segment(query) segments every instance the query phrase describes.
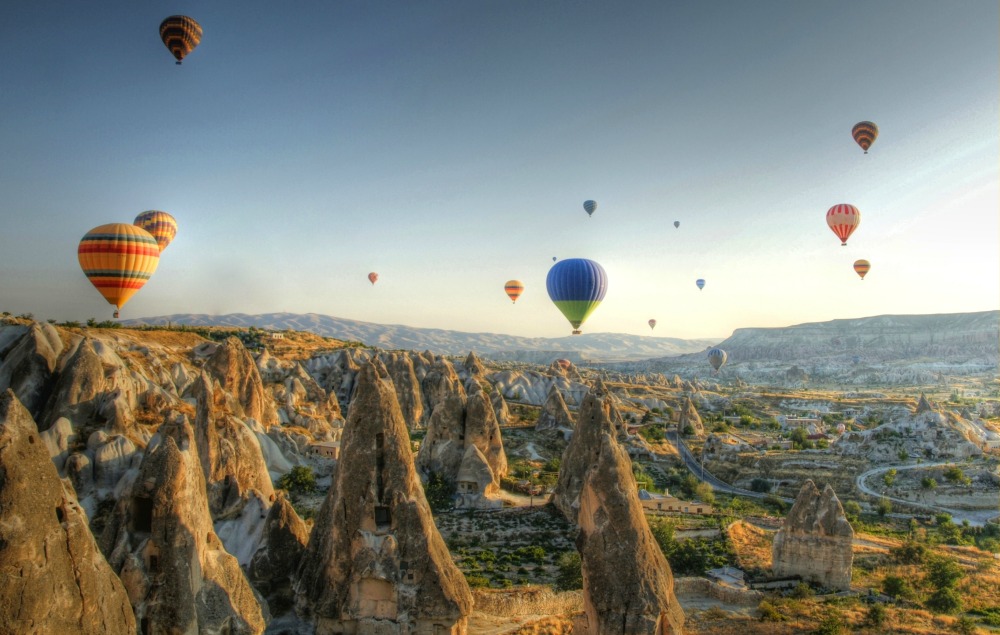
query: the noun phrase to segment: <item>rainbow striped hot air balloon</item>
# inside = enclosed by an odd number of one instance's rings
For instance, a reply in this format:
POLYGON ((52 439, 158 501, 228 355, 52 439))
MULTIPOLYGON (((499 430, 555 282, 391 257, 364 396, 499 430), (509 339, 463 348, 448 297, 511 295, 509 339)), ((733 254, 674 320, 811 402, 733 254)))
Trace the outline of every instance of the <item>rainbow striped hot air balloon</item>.
POLYGON ((875 123, 868 121, 863 121, 856 124, 852 130, 852 136, 856 142, 863 150, 866 155, 870 147, 877 138, 879 131, 875 123))
POLYGON ((180 15, 174 15, 168 17, 161 22, 159 29, 161 38, 164 44, 175 58, 177 65, 181 65, 183 58, 187 55, 199 44, 203 34, 202 27, 191 17, 180 15))
POLYGON ((142 228, 122 223, 114 223, 96 227, 88 232, 81 240, 78 247, 78 260, 86 276, 108 302, 116 307, 114 317, 119 317, 119 311, 128 301, 149 279, 157 267, 160 255, 160 248, 155 238, 142 228))
POLYGON ((603 299, 607 290, 608 280, 607 275, 602 266, 595 261, 579 258, 561 260, 551 267, 547 275, 546 286, 550 298, 574 328, 573 335, 581 334, 580 327, 597 307, 603 299))
POLYGON ((522 282, 518 280, 510 280, 505 283, 505 291, 512 301, 512 303, 516 303, 516 301, 523 292, 524 286, 522 282))
POLYGON ((863 280, 865 276, 871 268, 870 262, 864 259, 858 259, 853 265, 854 270, 860 277, 863 280))
POLYGON ((860 212, 855 206, 848 204, 838 204, 829 209, 826 216, 826 220, 829 227, 842 242, 842 246, 846 246, 848 238, 855 230, 859 226, 861 217, 860 212))
POLYGON ((157 241, 161 254, 176 236, 178 227, 175 218, 166 212, 155 210, 150 210, 140 213, 133 222, 134 225, 143 229, 150 233, 157 241))

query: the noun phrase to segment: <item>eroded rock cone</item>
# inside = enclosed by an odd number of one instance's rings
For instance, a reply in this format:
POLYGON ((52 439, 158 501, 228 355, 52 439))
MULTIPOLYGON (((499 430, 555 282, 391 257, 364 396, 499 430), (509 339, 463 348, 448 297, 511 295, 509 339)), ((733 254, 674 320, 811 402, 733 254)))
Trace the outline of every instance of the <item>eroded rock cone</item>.
POLYGON ((273 404, 266 397, 261 377, 255 361, 238 338, 230 337, 220 345, 207 361, 205 367, 213 377, 219 381, 221 387, 234 396, 242 407, 245 415, 258 421, 267 427, 280 422, 273 404))
POLYGON ((534 428, 538 431, 562 428, 572 428, 573 424, 572 417, 559 389, 553 384, 550 388, 544 405, 534 428))
POLYGON ((305 524, 299 517, 283 493, 279 491, 266 519, 261 548, 255 553, 248 568, 248 577, 257 589, 265 594, 273 610, 277 611, 276 607, 290 607, 294 601, 294 593, 291 586, 292 577, 297 570, 303 553, 308 542, 309 533, 305 524))
POLYGON ((690 397, 686 397, 680 413, 678 424, 678 428, 682 433, 689 425, 693 430, 695 435, 700 437, 705 435, 705 431, 704 426, 700 416, 690 397))
POLYGON ((0 397, 0 541, 0 573, 4 581, 0 588, 0 633, 135 633, 136 621, 124 587, 98 549, 75 495, 62 485, 29 412, 8 389, 0 397))
POLYGON ((469 374, 474 377, 484 377, 486 373, 486 369, 476 354, 471 350, 464 363, 464 367, 469 374))
POLYGON ((935 410, 922 392, 915 411, 915 414, 921 414, 925 412, 932 412, 935 410))
POLYGON ((435 359, 428 369, 426 374, 421 381, 421 388, 424 401, 424 407, 426 411, 433 413, 436 407, 451 395, 458 394, 464 397, 465 393, 462 382, 451 363, 443 357, 435 359))
POLYGON ((362 368, 342 439, 342 451, 335 481, 317 517, 295 584, 298 615, 314 622, 318 633, 433 633, 464 634, 472 605, 471 593, 436 528, 413 464, 408 433, 391 385, 378 376, 376 368, 369 363, 362 368))
POLYGON ((87 426, 94 420, 94 416, 100 406, 98 399, 106 385, 103 365, 89 338, 84 338, 70 357, 59 374, 53 391, 49 399, 43 426, 47 428, 62 416, 68 418, 76 428, 87 426))
POLYGON ((34 417, 38 417, 46 399, 47 393, 59 356, 64 348, 58 332, 55 327, 47 323, 35 323, 28 327, 6 327, 14 332, 25 330, 9 350, 4 350, 4 346, 0 345, 0 356, 4 360, 0 366, 0 391, 10 388, 21 402, 34 417))
POLYGON ((620 635, 640 633, 654 635, 681 633, 685 617, 673 593, 673 580, 670 568, 652 535, 644 516, 628 455, 617 441, 608 399, 589 392, 581 405, 577 429, 563 457, 558 486, 553 497, 557 507, 581 528, 576 543, 581 555, 584 586, 585 624, 580 624, 582 631, 595 635, 620 635))
POLYGON ((832 487, 828 484, 821 492, 811 480, 806 480, 781 528, 776 534, 772 548, 772 558, 774 573, 778 576, 800 575, 805 579, 833 589, 849 590, 853 557, 852 545, 854 532, 832 487))
POLYGON ((185 418, 161 425, 159 441, 143 460, 139 474, 131 489, 118 503, 101 538, 102 550, 109 555, 109 562, 119 574, 127 590, 143 633, 209 633, 254 634, 263 632, 269 616, 266 604, 248 582, 235 557, 227 553, 214 531, 207 501, 204 475, 198 457, 194 431, 185 418))
POLYGON ((509 425, 510 421, 510 412, 505 399, 499 390, 493 390, 490 394, 490 399, 498 425, 501 426, 509 425))
POLYGON ((385 354, 384 361, 394 387, 399 405, 405 421, 409 429, 421 428, 425 423, 425 414, 424 403, 420 388, 420 383, 416 374, 413 361, 409 354, 393 352, 385 354))

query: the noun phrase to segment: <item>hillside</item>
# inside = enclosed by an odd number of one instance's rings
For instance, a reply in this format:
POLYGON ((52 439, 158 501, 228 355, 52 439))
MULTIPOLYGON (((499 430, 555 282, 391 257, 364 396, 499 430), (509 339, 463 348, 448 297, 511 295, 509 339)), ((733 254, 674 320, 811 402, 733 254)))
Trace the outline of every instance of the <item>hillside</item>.
POLYGON ((576 362, 636 360, 685 354, 703 350, 717 341, 706 339, 687 340, 675 338, 602 333, 556 338, 531 338, 489 333, 469 333, 439 329, 416 328, 403 325, 384 325, 315 314, 276 313, 252 315, 238 313, 222 315, 181 314, 126 320, 123 324, 131 324, 247 327, 252 326, 265 329, 306 331, 340 340, 355 341, 385 349, 429 350, 439 354, 463 355, 473 350, 485 357, 507 360, 547 364, 558 358, 568 358, 576 362))

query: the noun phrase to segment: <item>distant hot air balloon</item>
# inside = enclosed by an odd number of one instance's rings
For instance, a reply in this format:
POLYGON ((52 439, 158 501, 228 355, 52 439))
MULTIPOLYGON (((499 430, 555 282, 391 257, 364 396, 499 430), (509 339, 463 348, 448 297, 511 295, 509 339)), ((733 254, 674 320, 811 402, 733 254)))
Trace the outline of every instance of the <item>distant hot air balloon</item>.
POLYGON ((514 304, 516 301, 523 292, 524 286, 522 282, 518 280, 510 280, 505 283, 505 291, 514 304))
POLYGON ((674 221, 673 224, 675 228, 679 228, 680 222, 678 221, 674 221))
POLYGON ((649 327, 653 330, 658 322, 654 319, 649 319, 648 322, 649 327))
POLYGON ((585 210, 591 217, 597 207, 596 201, 592 200, 587 200, 582 204, 585 210))
POLYGON ((157 240, 161 254, 172 241, 176 235, 178 227, 175 218, 166 212, 155 210, 151 210, 140 213, 134 220, 133 224, 147 231, 157 240))
POLYGON ((558 366, 564 370, 568 370, 572 367, 572 363, 570 360, 563 358, 555 360, 555 362, 558 366))
POLYGON ((157 267, 160 255, 160 248, 155 238, 141 227, 123 223, 114 223, 96 227, 85 234, 78 245, 78 260, 85 275, 108 302, 116 307, 114 317, 119 317, 119 311, 138 290, 146 283, 157 267))
POLYGON ((877 138, 878 134, 878 128, 875 123, 868 121, 863 121, 856 124, 852 130, 852 135, 857 144, 863 149, 866 155, 869 148, 877 138))
POLYGON ((556 256, 553 256, 552 259, 553 262, 556 262, 558 260, 556 256))
POLYGON ((379 274, 375 272, 370 272, 367 277, 371 284, 374 285, 378 279, 379 278, 379 274))
POLYGON ((708 353, 708 360, 711 365, 715 369, 715 373, 718 373, 719 369, 726 363, 728 356, 724 350, 717 348, 712 348, 708 353))
POLYGON ((863 280, 865 276, 871 267, 870 262, 864 259, 860 259, 854 262, 853 268, 856 272, 861 278, 863 280))
POLYGON ((547 276, 546 285, 550 298, 574 328, 573 335, 581 334, 580 327, 603 299, 607 290, 608 280, 606 273, 599 263, 586 259, 574 258, 562 260, 552 266, 547 276))
POLYGON ((701 290, 704 288, 705 284, 706 284, 704 279, 697 279, 696 282, 697 287, 701 290))
POLYGON ((159 31, 164 44, 176 59, 176 64, 180 65, 184 57, 190 53, 200 42, 203 33, 200 25, 192 18, 181 15, 173 15, 163 20, 160 25, 159 31))
POLYGON ((830 228, 842 241, 842 246, 846 246, 848 237, 853 233, 860 223, 861 216, 859 211, 855 206, 848 204, 838 204, 829 209, 826 216, 827 223, 830 228))

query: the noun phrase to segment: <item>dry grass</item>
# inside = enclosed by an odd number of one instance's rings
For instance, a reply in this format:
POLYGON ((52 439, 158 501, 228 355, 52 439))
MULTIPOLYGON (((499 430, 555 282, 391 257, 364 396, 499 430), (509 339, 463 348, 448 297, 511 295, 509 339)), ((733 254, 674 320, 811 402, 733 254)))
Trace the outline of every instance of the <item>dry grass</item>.
POLYGON ((727 533, 737 555, 737 562, 740 568, 746 570, 756 568, 766 570, 770 569, 772 565, 772 551, 773 533, 742 521, 736 521, 727 528, 727 533))

